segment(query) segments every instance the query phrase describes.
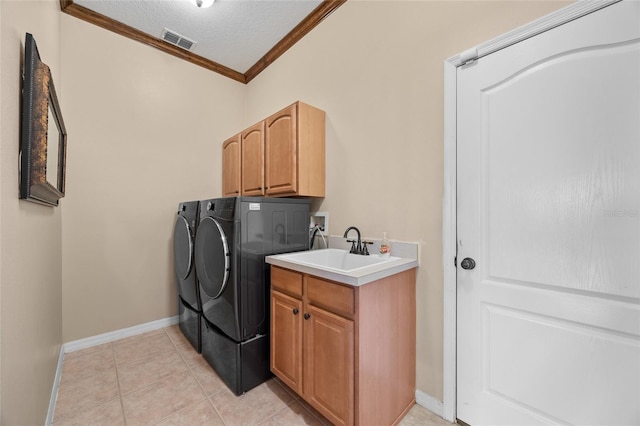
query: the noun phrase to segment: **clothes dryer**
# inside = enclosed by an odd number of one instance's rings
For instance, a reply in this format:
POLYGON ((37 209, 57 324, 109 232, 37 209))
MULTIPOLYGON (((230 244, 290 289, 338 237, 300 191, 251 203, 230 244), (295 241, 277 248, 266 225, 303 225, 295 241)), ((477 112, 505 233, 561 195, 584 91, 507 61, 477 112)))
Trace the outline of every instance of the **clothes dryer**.
POLYGON ((310 200, 299 199, 249 197, 232 197, 200 201, 200 220, 195 246, 195 255, 202 308, 202 354, 234 393, 239 395, 260 384, 271 376, 269 365, 269 319, 270 269, 263 259, 268 255, 304 250, 308 250, 309 244, 308 232, 310 200))
POLYGON ((195 237, 198 223, 199 207, 199 201, 179 202, 174 230, 173 243, 175 276, 178 300, 179 328, 197 352, 201 353, 201 305, 194 261, 195 237))

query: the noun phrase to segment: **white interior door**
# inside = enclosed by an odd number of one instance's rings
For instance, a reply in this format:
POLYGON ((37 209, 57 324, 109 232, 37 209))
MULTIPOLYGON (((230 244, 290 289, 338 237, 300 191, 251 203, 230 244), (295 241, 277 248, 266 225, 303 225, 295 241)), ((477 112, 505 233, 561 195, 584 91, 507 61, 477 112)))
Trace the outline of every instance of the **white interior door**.
POLYGON ((457 244, 457 417, 472 425, 524 424, 640 425, 640 1, 622 1, 458 68, 457 83, 457 244), (475 269, 462 269, 464 258, 475 259, 475 269))

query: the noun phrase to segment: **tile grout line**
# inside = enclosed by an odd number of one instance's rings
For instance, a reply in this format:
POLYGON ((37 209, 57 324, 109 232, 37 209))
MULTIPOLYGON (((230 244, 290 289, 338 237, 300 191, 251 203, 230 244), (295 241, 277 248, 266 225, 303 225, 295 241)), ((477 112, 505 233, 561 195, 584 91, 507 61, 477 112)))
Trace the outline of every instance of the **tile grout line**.
MULTIPOLYGON (((303 410, 322 425, 326 424, 326 419, 321 419, 304 405, 301 398, 291 390, 277 380, 273 380, 279 388, 291 397, 291 401, 282 408, 271 415, 262 420, 258 425, 262 424, 286 410, 290 408, 293 404, 298 403, 303 410)), ((177 344, 173 340, 167 331, 165 326, 163 330, 178 353, 187 366, 190 375, 196 382, 208 401, 215 411, 225 426, 228 426, 228 424, 214 403, 211 398, 217 394, 208 395, 203 386, 193 372, 193 366, 190 365, 184 355, 178 349, 177 344)), ((161 422, 175 413, 174 413, 160 420, 154 424, 161 422)), ((189 406, 190 407, 202 401, 201 400, 189 406)))
POLYGON ((114 364, 116 372, 116 378, 118 389, 118 394, 120 402, 122 412, 122 416, 125 426, 127 426, 127 420, 125 411, 124 406, 122 390, 120 384, 120 376, 114 343, 110 342, 114 364))
POLYGON ((225 426, 228 426, 228 424, 216 406, 211 399, 212 396, 216 394, 210 395, 206 395, 206 391, 205 393, 206 397, 209 402, 214 409, 218 416, 225 426))
POLYGON ((170 341, 174 346, 185 363, 187 364, 189 372, 198 385, 205 396, 205 398, 213 408, 216 413, 225 426, 229 426, 227 422, 221 413, 213 402, 211 398, 217 394, 217 393, 212 394, 208 395, 203 386, 194 374, 193 371, 193 366, 189 365, 186 359, 180 351, 178 350, 176 345, 166 331, 166 329, 163 329, 168 336, 170 341))
POLYGON ((258 422, 258 426, 265 424, 268 420, 279 414, 285 410, 289 408, 289 405, 284 405, 286 406, 282 408, 276 412, 264 419, 259 423, 258 422))
POLYGON ((273 376, 278 380, 274 380, 280 387, 292 397, 292 402, 286 406, 289 407, 295 403, 297 403, 307 412, 322 425, 326 424, 328 420, 318 412, 317 413, 309 409, 307 406, 308 403, 299 395, 283 383, 280 380, 277 376, 273 376))
MULTIPOLYGON (((208 395, 203 386, 194 374, 192 370, 193 370, 193 366, 189 365, 186 359, 178 349, 178 352, 188 366, 189 372, 196 382, 202 391, 205 396, 205 398, 213 408, 216 413, 225 426, 227 426, 227 423, 224 418, 211 399, 211 395, 212 396, 216 394, 208 395)), ((177 345, 176 348, 177 351, 177 345)))
MULTIPOLYGON (((114 359, 116 366, 116 372, 118 380, 118 385, 119 393, 125 426, 128 424, 124 408, 123 396, 134 393, 141 389, 151 386, 155 383, 169 376, 166 376, 146 385, 129 391, 123 394, 120 384, 120 377, 117 360, 115 354, 115 346, 113 343, 119 341, 117 340, 113 342, 112 341, 114 359)), ((191 374, 189 365, 178 349, 171 337, 166 331, 164 327, 162 330, 172 346, 172 350, 178 354, 184 363, 187 371, 191 374)), ((153 423, 153 424, 157 424, 163 421, 181 411, 205 400, 206 394, 204 398, 179 411, 173 412, 153 423)), ((134 359, 123 363, 122 366, 134 362, 139 361, 139 359, 134 359)), ((170 350, 153 353, 151 356, 163 353, 168 353, 172 351, 170 350)), ((186 372, 184 371, 172 374, 180 374, 186 372)), ((200 384, 196 379, 196 383, 200 384)))
MULTIPOLYGON (((61 420, 67 422, 82 415, 86 412, 99 407, 115 399, 115 397, 107 399, 95 401, 91 404, 80 409, 74 404, 74 408, 72 412, 60 417, 57 404, 61 389, 63 394, 71 393, 71 391, 67 391, 66 388, 59 387, 56 396, 56 408, 54 412, 51 425, 59 424, 61 420)), ((83 380, 78 378, 74 375, 69 376, 68 372, 64 375, 66 382, 72 381, 83 380), (72 380, 68 378, 72 376, 72 380)), ((103 350, 80 355, 81 358, 95 355, 103 350)), ((96 373, 94 369, 91 369, 90 375, 86 377, 90 379, 101 373, 96 373)), ((62 384, 63 373, 61 371, 60 382, 62 384)), ((117 383, 117 370, 116 372, 116 385, 117 383)), ((119 398, 119 389, 117 395, 119 398)), ((113 355, 113 347, 112 349, 112 357, 113 355)), ((115 366, 115 359, 114 361, 114 368, 115 366)), ((72 360, 67 360, 72 362, 72 360)))
MULTIPOLYGON (((227 423, 205 390, 203 386, 194 374, 193 371, 193 367, 190 365, 185 357, 178 348, 176 344, 164 327, 163 330, 168 337, 170 341, 181 358, 186 365, 189 373, 198 385, 204 395, 204 399, 202 400, 207 400, 214 410, 225 426, 227 426, 227 423)), ((201 399, 198 403, 202 401, 201 399)))

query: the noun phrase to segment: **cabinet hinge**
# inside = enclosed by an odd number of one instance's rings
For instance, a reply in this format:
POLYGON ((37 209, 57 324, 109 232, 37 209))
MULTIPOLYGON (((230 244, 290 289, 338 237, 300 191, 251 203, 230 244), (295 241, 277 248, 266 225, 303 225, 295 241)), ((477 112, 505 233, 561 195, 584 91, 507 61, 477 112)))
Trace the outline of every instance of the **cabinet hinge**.
POLYGON ((454 267, 457 267, 457 257, 454 257, 454 267))

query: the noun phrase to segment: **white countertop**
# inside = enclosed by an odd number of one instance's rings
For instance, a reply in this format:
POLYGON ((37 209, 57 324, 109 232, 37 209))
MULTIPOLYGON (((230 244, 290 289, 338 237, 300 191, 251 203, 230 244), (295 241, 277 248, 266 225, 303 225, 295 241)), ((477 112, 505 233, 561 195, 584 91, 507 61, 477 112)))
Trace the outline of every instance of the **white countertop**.
MULTIPOLYGON (((417 267, 419 263, 417 259, 398 257, 392 257, 380 263, 364 266, 349 270, 344 270, 312 263, 300 259, 298 255, 306 252, 298 252, 285 254, 266 256, 265 260, 269 264, 330 280, 354 286, 359 286, 417 267)), ((379 255, 369 255, 373 258, 379 257, 379 255)), ((316 250, 313 252, 320 252, 323 250, 316 250)), ((323 249, 326 250, 336 250, 334 249, 323 249)))

